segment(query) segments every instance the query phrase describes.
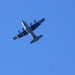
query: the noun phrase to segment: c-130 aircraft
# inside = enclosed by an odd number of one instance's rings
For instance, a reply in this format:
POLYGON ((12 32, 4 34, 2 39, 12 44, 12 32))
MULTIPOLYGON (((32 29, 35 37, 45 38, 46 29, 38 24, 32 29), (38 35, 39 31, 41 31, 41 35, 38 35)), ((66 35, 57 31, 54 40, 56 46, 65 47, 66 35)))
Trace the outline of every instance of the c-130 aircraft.
POLYGON ((29 24, 31 25, 30 28, 26 22, 22 20, 22 24, 23 28, 22 29, 23 31, 22 32, 18 31, 20 33, 18 34, 14 37, 12 38, 15 40, 24 36, 28 34, 34 39, 29 43, 31 44, 39 40, 43 35, 36 36, 34 32, 33 31, 39 26, 40 26, 43 21, 45 21, 45 18, 43 18, 37 22, 35 21, 37 20, 34 20, 35 24, 32 25, 32 23, 29 24))

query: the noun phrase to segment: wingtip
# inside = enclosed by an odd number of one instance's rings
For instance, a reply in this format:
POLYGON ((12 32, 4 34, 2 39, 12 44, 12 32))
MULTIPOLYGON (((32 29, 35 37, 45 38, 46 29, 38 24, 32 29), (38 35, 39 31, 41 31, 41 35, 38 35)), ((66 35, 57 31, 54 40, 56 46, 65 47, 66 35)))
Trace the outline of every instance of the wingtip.
POLYGON ((16 40, 17 39, 16 35, 14 38, 13 36, 13 40, 16 40))
POLYGON ((45 20, 45 18, 42 19, 45 20))

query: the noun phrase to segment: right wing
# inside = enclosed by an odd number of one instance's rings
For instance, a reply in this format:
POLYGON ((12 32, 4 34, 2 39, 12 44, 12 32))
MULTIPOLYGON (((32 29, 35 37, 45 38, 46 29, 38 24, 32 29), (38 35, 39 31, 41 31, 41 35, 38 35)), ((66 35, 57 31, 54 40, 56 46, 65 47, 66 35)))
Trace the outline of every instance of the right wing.
POLYGON ((27 30, 24 30, 18 34, 14 37, 12 38, 15 40, 24 36, 28 34, 26 31, 27 30))

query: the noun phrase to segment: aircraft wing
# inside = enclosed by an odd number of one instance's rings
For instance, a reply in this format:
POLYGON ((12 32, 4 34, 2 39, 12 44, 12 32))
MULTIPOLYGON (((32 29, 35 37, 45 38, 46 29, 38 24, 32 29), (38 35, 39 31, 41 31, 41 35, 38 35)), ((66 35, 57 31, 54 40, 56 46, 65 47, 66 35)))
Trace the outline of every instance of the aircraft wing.
POLYGON ((12 38, 15 40, 24 36, 28 34, 26 31, 27 30, 24 30, 18 34, 14 37, 12 38))
POLYGON ((32 31, 34 30, 41 25, 42 22, 45 21, 45 18, 43 18, 37 22, 34 22, 36 23, 30 26, 30 27, 32 31))

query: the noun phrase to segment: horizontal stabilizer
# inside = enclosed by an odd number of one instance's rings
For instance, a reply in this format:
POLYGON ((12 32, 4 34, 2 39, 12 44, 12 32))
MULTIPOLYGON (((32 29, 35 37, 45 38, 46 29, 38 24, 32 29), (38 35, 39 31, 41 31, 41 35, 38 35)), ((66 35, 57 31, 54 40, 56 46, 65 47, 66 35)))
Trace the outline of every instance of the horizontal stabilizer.
POLYGON ((31 44, 39 40, 43 35, 40 35, 36 37, 29 43, 31 44))

